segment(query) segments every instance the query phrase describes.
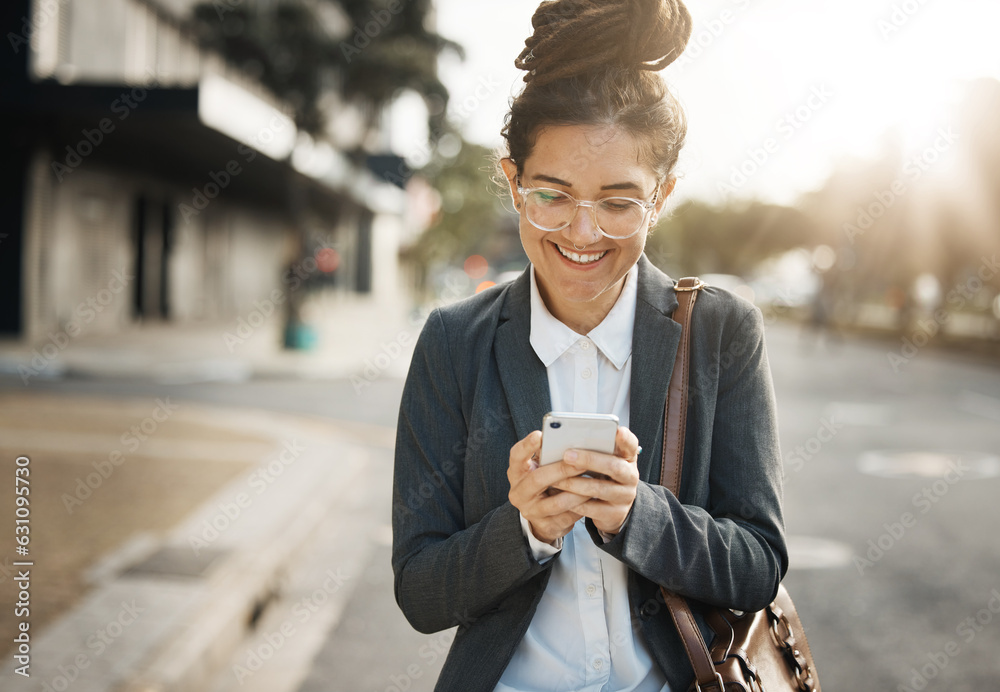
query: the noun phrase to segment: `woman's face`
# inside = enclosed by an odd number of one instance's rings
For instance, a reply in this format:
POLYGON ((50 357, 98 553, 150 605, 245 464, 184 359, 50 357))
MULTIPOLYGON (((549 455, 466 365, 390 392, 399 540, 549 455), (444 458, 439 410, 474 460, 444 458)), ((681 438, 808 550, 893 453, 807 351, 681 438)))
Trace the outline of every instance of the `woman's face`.
MULTIPOLYGON (((638 233, 627 239, 608 238, 600 233, 589 208, 579 207, 572 223, 560 231, 544 231, 529 223, 524 212, 524 201, 517 192, 517 171, 513 162, 506 158, 502 163, 516 205, 520 205, 520 238, 526 254, 534 266, 540 291, 550 310, 558 317, 561 309, 578 314, 592 309, 604 316, 617 299, 625 276, 643 252, 652 214, 648 215, 638 233), (564 253, 577 254, 583 262, 566 257, 564 253)), ((578 200, 596 200, 617 196, 653 201, 658 182, 651 168, 640 161, 639 149, 633 137, 612 126, 564 125, 546 127, 539 132, 534 147, 524 163, 520 184, 522 188, 545 187, 564 191, 578 200)), ((673 185, 672 181, 660 186, 655 212, 659 212, 673 185)))

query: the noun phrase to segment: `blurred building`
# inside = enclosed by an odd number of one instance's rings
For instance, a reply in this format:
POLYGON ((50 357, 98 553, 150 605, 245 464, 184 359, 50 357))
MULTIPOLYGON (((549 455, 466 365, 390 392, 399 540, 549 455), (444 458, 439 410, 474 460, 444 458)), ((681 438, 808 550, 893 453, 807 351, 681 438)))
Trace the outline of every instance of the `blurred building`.
POLYGON ((35 341, 73 325, 88 332, 114 332, 150 320, 190 321, 235 319, 279 291, 284 298, 335 267, 335 290, 362 295, 395 290, 397 246, 405 203, 405 192, 349 162, 336 147, 297 131, 286 105, 196 41, 182 0, 7 0, 0 11, 5 39, 0 77, 0 176, 0 334, 35 341))

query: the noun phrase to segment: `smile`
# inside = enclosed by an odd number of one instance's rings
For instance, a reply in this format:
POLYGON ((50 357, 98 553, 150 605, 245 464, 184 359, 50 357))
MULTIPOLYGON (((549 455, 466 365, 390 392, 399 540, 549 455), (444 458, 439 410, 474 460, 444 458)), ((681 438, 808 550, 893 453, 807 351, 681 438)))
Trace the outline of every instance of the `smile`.
POLYGON ((581 264, 586 264, 594 262, 600 259, 607 254, 608 250, 598 253, 581 254, 573 252, 567 250, 557 243, 554 243, 559 252, 565 257, 573 262, 581 264))

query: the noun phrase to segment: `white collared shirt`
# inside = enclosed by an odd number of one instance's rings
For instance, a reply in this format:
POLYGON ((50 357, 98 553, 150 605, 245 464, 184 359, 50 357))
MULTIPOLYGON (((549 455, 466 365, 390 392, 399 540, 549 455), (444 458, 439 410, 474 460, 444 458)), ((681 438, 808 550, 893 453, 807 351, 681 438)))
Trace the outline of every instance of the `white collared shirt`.
MULTIPOLYGON (((555 547, 536 539, 522 515, 522 529, 536 559, 544 561, 561 552, 528 629, 494 692, 572 691, 669 692, 669 686, 651 656, 637 620, 630 616, 626 565, 596 547, 581 518, 555 547)), ((628 427, 632 337, 635 317, 638 269, 632 265, 618 300, 604 320, 584 337, 557 320, 545 306, 538 291, 533 265, 530 270, 531 292, 530 343, 547 370, 552 410, 570 412, 615 413, 622 425, 628 427)))

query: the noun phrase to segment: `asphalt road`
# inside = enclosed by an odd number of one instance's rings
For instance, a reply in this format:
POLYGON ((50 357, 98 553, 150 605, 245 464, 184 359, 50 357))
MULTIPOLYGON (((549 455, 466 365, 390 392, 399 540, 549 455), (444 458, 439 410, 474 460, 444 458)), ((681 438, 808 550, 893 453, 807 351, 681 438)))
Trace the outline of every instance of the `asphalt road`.
MULTIPOLYGON (((810 344, 792 326, 769 326, 768 347, 778 400, 782 445, 786 467, 785 508, 793 565, 785 581, 804 620, 824 690, 920 690, 979 691, 998 688, 1000 637, 1000 502, 1000 364, 940 352, 930 344, 902 363, 887 356, 901 347, 892 341, 851 340, 810 344)), ((375 690, 431 690, 451 633, 423 636, 409 629, 392 598, 388 540, 379 532, 371 532, 365 561, 345 609, 327 634, 310 668, 295 678, 300 692, 375 690)), ((167 385, 139 381, 65 380, 33 383, 31 388, 92 394, 166 396, 225 405, 271 408, 381 427, 384 439, 372 447, 371 496, 358 511, 375 526, 388 524, 392 455, 384 440, 394 426, 402 380, 383 377, 357 394, 348 381, 320 382, 257 380, 242 383, 167 385)), ((18 380, 0 380, 0 389, 21 388, 18 380)))

